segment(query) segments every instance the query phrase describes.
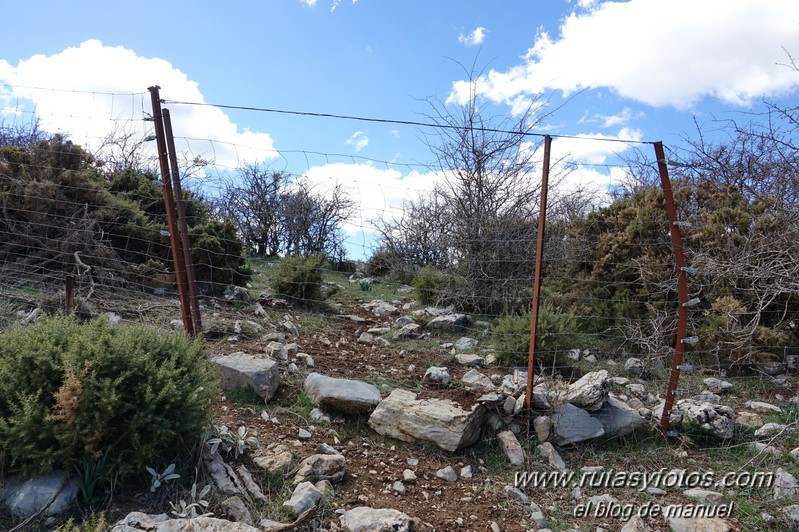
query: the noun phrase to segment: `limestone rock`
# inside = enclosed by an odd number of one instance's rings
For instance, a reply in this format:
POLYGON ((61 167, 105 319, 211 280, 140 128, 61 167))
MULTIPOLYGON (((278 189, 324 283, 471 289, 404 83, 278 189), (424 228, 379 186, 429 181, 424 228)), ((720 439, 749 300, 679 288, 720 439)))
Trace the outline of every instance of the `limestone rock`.
POLYGON ((113 526, 110 532, 261 532, 261 529, 245 524, 212 517, 198 517, 190 519, 169 519, 166 514, 152 516, 139 512, 132 512, 113 526))
POLYGON ((457 362, 462 365, 468 367, 472 367, 481 366, 485 365, 485 361, 483 357, 475 354, 457 354, 455 357, 457 362))
POLYGON ((11 515, 18 518, 23 518, 31 516, 45 509, 45 515, 52 516, 66 511, 75 500, 78 493, 78 485, 76 480, 69 480, 65 472, 57 470, 52 472, 36 476, 20 481, 7 481, 5 485, 0 491, 0 499, 4 499, 6 507, 11 515))
POLYGON ((635 410, 622 401, 610 396, 603 406, 591 415, 601 422, 606 437, 618 437, 630 434, 646 425, 646 420, 635 410))
POLYGON ((289 469, 293 460, 291 450, 281 443, 272 443, 262 451, 261 455, 253 457, 253 462, 260 468, 270 473, 281 471, 285 472, 289 469))
POLYGON ((343 513, 339 519, 343 528, 348 532, 380 532, 384 531, 399 532, 413 532, 419 524, 416 520, 397 510, 391 509, 375 509, 368 507, 357 507, 343 513))
POLYGON ((450 382, 450 375, 446 367, 434 366, 430 366, 425 372, 423 379, 423 381, 443 386, 447 386, 450 382))
POLYGON ((426 328, 431 331, 450 332, 458 332, 463 330, 469 326, 471 320, 467 315, 461 314, 448 314, 433 318, 427 325, 426 328))
POLYGON ((409 323, 404 325, 395 333, 394 338, 399 339, 414 339, 419 337, 422 333, 422 327, 415 323, 409 323))
POLYGON ((604 429, 600 421, 592 417, 588 412, 569 403, 565 403, 555 408, 551 417, 553 424, 553 434, 550 440, 554 445, 563 446, 598 437, 604 435, 604 429))
POLYGON ((515 435, 509 430, 498 432, 497 436, 499 443, 512 465, 518 467, 524 465, 526 461, 524 451, 515 435))
POLYGON ((610 390, 611 382, 605 369, 585 374, 582 378, 570 385, 566 396, 566 400, 573 405, 591 411, 598 410, 604 403, 610 390))
POLYGON ((567 466, 560 455, 551 443, 545 442, 540 444, 538 448, 541 455, 546 458, 549 464, 556 469, 563 472, 567 471, 567 466))
POLYGON ((465 337, 461 337, 455 343, 454 348, 457 350, 463 350, 474 349, 478 344, 478 340, 473 338, 465 337))
POLYGON ((484 375, 475 369, 471 369, 463 375, 461 381, 467 389, 478 389, 493 390, 494 386, 489 377, 484 375))
POLYGON ((241 352, 237 352, 226 356, 219 356, 212 358, 212 362, 218 366, 221 386, 224 390, 230 391, 242 387, 251 386, 257 395, 267 401, 273 397, 279 387, 279 374, 277 361, 261 358, 241 352))
POLYGON ((381 396, 379 391, 375 386, 361 381, 346 379, 331 378, 314 372, 308 375, 304 383, 305 392, 314 404, 326 410, 332 410, 352 414, 367 412, 380 402, 381 396))
POLYGON ((310 482, 305 481, 300 483, 296 486, 290 499, 283 503, 283 508, 287 509, 292 515, 297 516, 308 510, 314 506, 318 500, 322 498, 323 493, 310 482))
POLYGON ((455 451, 473 444, 478 440, 485 411, 479 403, 467 411, 454 402, 446 399, 435 399, 417 400, 415 393, 400 389, 396 389, 376 407, 369 419, 369 425, 378 433, 407 442, 416 440, 429 441, 448 451, 455 451))
POLYGON ((344 456, 339 454, 332 455, 326 454, 315 454, 303 460, 293 480, 294 484, 299 484, 303 482, 317 482, 321 480, 327 480, 331 482, 337 482, 342 480, 345 474, 346 460, 344 456))

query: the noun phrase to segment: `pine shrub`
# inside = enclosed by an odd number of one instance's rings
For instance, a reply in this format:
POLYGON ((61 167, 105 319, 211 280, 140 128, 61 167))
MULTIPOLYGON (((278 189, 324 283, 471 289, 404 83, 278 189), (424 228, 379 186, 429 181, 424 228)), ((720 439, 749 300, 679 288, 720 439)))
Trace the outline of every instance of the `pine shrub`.
MULTIPOLYGON (((580 332, 577 320, 574 315, 560 312, 545 304, 540 306, 537 332, 538 342, 536 346, 536 366, 547 368, 561 368, 567 365, 563 356, 569 349, 584 348, 586 339, 584 334, 580 332)), ((527 365, 529 355, 531 314, 527 313, 522 315, 510 314, 499 317, 492 330, 493 343, 499 363, 506 366, 520 366, 527 365)))
POLYGON ((316 253, 305 257, 286 257, 280 261, 273 283, 276 293, 280 296, 301 304, 311 304, 321 302, 323 298, 321 292, 323 268, 328 264, 325 253, 316 253))
POLYGON ((46 319, 31 326, 20 326, 0 334, 0 464, 9 473, 32 474, 58 468, 72 470, 73 466, 105 458, 106 472, 121 482, 145 471, 145 466, 171 462, 194 447, 211 420, 211 407, 218 390, 213 370, 200 342, 179 333, 162 334, 146 327, 111 325, 105 318, 83 325, 68 317, 46 319))

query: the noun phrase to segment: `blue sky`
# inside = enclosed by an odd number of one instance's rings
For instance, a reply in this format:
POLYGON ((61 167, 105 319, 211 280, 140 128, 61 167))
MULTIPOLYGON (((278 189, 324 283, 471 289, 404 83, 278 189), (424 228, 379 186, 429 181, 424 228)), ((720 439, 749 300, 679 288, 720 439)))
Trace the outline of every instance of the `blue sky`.
MULTIPOLYGON (((712 127, 714 118, 726 118, 757 110, 763 99, 787 105, 799 105, 799 73, 787 67, 788 53, 799 58, 799 3, 794 0, 632 0, 624 2, 593 0, 507 0, 492 2, 472 0, 279 0, 243 2, 168 1, 113 2, 82 0, 68 5, 51 1, 6 4, 0 42, 0 118, 7 122, 38 116, 44 129, 69 133, 75 141, 91 148, 116 126, 146 137, 150 125, 140 119, 149 109, 148 85, 159 84, 164 99, 409 121, 426 121, 427 97, 456 103, 471 65, 483 74, 478 83, 484 109, 493 114, 511 114, 539 93, 551 101, 552 116, 541 124, 541 133, 611 139, 661 140, 674 148, 694 132, 694 120, 712 127)), ((186 156, 201 155, 215 162, 206 170, 210 182, 246 162, 258 161, 310 178, 323 188, 339 182, 353 195, 361 208, 347 229, 368 232, 373 216, 397 211, 403 200, 429 188, 438 178, 415 164, 431 160, 418 127, 169 104, 180 149, 186 156)), ((600 190, 616 181, 615 155, 627 144, 556 138, 552 150, 586 164, 568 178, 570 183, 600 190)), ((371 245, 371 239, 360 236, 352 247, 371 245)))

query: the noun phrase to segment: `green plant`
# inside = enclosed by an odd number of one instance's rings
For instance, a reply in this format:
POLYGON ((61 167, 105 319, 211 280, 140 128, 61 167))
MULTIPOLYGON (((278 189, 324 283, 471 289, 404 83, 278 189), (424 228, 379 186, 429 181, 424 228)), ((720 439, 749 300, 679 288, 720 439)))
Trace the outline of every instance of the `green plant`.
MULTIPOLYGON (((584 345, 585 337, 580 331, 576 316, 560 312, 545 303, 539 310, 539 319, 537 328, 536 361, 538 366, 555 368, 567 365, 560 357, 570 349, 580 348, 584 345)), ((528 313, 520 315, 506 315, 498 318, 493 328, 492 336, 498 359, 502 365, 526 365, 529 354, 531 315, 528 313)))
POLYGON ((164 461, 182 452, 189 452, 211 419, 211 406, 218 393, 218 384, 201 342, 180 333, 160 333, 142 326, 113 326, 105 318, 84 325, 68 317, 46 319, 26 327, 16 327, 0 334, 0 464, 5 472, 28 474, 63 468, 105 455, 104 470, 119 482, 134 479, 148 463, 164 461))
POLYGON ((361 291, 371 291, 372 289, 372 285, 370 282, 366 281, 360 281, 359 286, 361 291))
POLYGON ((253 450, 259 447, 260 444, 257 438, 253 436, 247 436, 248 430, 245 426, 240 426, 236 432, 231 432, 228 427, 224 425, 218 426, 214 425, 212 430, 206 435, 205 444, 209 446, 209 451, 212 455, 220 450, 226 454, 234 450, 234 458, 237 458, 247 450, 253 450))
POLYGON ((444 276, 435 266, 428 264, 418 270, 411 283, 416 290, 417 297, 420 303, 425 304, 437 304, 439 299, 439 295, 445 286, 445 280, 444 276))
POLYGON ((146 465, 146 469, 151 476, 150 485, 150 491, 155 492, 164 482, 180 478, 179 474, 174 473, 175 468, 175 464, 171 463, 163 472, 159 473, 154 469, 146 465))
POLYGON ((90 506, 97 502, 98 495, 94 492, 101 480, 104 480, 104 470, 108 455, 104 454, 99 460, 95 461, 84 458, 80 466, 76 465, 74 466, 77 476, 77 480, 78 486, 83 502, 90 506))
POLYGON ((254 388, 248 384, 248 385, 235 388, 227 392, 226 395, 229 400, 235 403, 242 404, 257 404, 259 405, 263 404, 263 399, 258 396, 254 388))
POLYGON ((205 499, 211 489, 211 485, 206 485, 198 494, 196 482, 192 487, 189 502, 183 499, 179 500, 177 504, 170 502, 172 509, 171 513, 180 518, 189 518, 213 516, 213 513, 205 512, 209 505, 209 501, 205 499))
POLYGON ((323 268, 327 263, 326 255, 322 253, 317 253, 304 257, 287 257, 280 262, 273 280, 273 287, 278 295, 304 304, 310 304, 322 301, 321 290, 323 268))
POLYGON ((105 513, 92 513, 89 518, 77 524, 75 522, 73 518, 71 518, 65 523, 53 531, 55 532, 107 532, 109 529, 109 525, 106 519, 105 513))

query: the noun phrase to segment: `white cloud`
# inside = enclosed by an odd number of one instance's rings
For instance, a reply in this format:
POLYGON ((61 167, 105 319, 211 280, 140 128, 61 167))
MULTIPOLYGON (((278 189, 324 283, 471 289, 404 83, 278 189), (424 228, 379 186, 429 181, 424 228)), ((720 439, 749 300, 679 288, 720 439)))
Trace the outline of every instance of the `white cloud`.
MULTIPOLYGON (((722 4, 717 2, 629 0, 631 1, 579 2, 584 9, 572 13, 563 20, 557 38, 540 31, 521 64, 502 72, 492 70, 480 80, 479 91, 494 101, 509 103, 520 95, 535 94, 547 89, 561 91, 567 95, 584 88, 606 87, 624 97, 656 106, 689 107, 703 97, 710 96, 731 104, 744 105, 759 97, 782 95, 799 88, 799 74, 780 64, 786 61, 785 49, 799 55, 799 3, 794 0, 727 0, 722 4)), ((454 82, 453 93, 461 92, 465 87, 459 82, 454 82)))
POLYGON ((477 45, 482 44, 485 38, 486 32, 486 28, 481 26, 476 28, 470 33, 467 36, 462 33, 458 35, 458 42, 467 46, 473 46, 477 45))
MULTIPOLYGON (((160 84, 160 97, 170 100, 203 102, 204 98, 197 84, 164 59, 139 57, 130 49, 106 46, 96 40, 88 40, 75 47, 71 47, 51 56, 35 55, 12 66, 0 59, 0 81, 12 87, 12 91, 0 94, 0 107, 16 107, 21 100, 25 112, 36 113, 42 129, 49 132, 76 133, 72 140, 91 150, 98 147, 99 141, 117 127, 140 130, 142 138, 152 133, 152 124, 142 119, 152 111, 150 95, 144 83, 160 84), (26 101, 31 103, 31 107, 24 107, 26 101)), ((213 107, 164 104, 170 111, 178 151, 211 159, 218 165, 233 168, 245 161, 264 160, 276 157, 272 139, 268 134, 239 129, 221 109, 213 107)))
POLYGON ((314 7, 316 5, 317 1, 318 0, 299 0, 301 4, 303 4, 310 7, 314 7))
POLYGON ((350 136, 350 137, 345 144, 354 146, 356 152, 359 152, 363 149, 368 145, 369 141, 368 137, 361 131, 357 131, 350 136))
POLYGON ((419 194, 432 189, 439 178, 436 174, 425 173, 406 167, 395 167, 379 168, 369 161, 364 163, 331 163, 311 167, 303 174, 318 190, 331 191, 338 183, 355 203, 357 211, 353 217, 344 225, 344 229, 351 232, 361 231, 372 232, 371 222, 381 217, 400 216, 404 201, 417 198, 419 194))

